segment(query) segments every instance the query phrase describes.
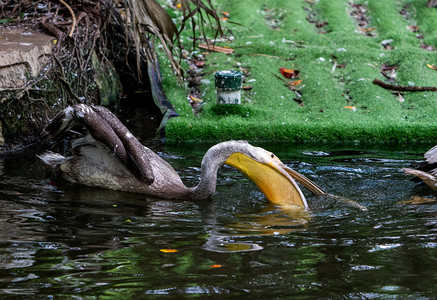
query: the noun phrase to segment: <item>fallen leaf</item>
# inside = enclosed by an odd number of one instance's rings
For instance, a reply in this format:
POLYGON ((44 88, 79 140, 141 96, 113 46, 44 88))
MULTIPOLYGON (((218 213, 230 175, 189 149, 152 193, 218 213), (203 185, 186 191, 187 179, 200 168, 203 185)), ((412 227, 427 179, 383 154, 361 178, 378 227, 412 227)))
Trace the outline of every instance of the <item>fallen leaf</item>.
POLYGON ((298 85, 302 83, 302 80, 295 80, 293 81, 289 81, 291 82, 287 83, 287 85, 293 87, 298 85))
POLYGON ((300 71, 298 70, 291 69, 287 69, 283 67, 280 67, 279 70, 284 77, 289 78, 297 78, 300 71))
POLYGON ((197 102, 201 102, 204 100, 195 97, 191 95, 189 95, 189 99, 192 101, 197 102))
POLYGON ((221 14, 225 17, 229 18, 230 14, 229 12, 222 12, 221 14))
POLYGON ((369 28, 360 28, 358 29, 364 32, 368 32, 372 31, 376 29, 376 27, 373 27, 369 28))
POLYGON ((413 32, 418 32, 419 30, 419 26, 417 26, 411 25, 407 27, 413 32))
POLYGON ((397 95, 398 101, 398 102, 402 103, 406 101, 405 100, 402 94, 398 92, 399 93, 393 93, 396 97, 397 95))
POLYGON ((175 253, 180 251, 176 249, 175 249, 160 249, 161 252, 166 253, 175 253))
POLYGON ((203 100, 192 95, 188 95, 188 97, 189 103, 192 108, 194 114, 196 114, 202 110, 202 106, 204 105, 203 100))
POLYGON ((252 86, 243 86, 242 89, 245 90, 250 90, 254 87, 252 86))
POLYGON ((226 21, 230 18, 226 17, 221 17, 220 19, 223 21, 226 21))
POLYGON ((214 264, 216 265, 211 265, 210 268, 220 268, 223 266, 219 264, 214 264))
POLYGON ((415 205, 422 204, 427 204, 437 202, 437 199, 435 198, 427 198, 418 196, 414 196, 409 200, 408 200, 400 202, 400 204, 411 204, 415 205))
POLYGON ((386 39, 381 42, 381 43, 384 48, 388 50, 392 50, 393 48, 393 46, 391 46, 391 43, 395 40, 391 39, 386 39))
POLYGON ((344 108, 350 109, 354 111, 356 111, 357 110, 355 106, 344 106, 344 108))
POLYGON ((426 64, 427 67, 434 70, 437 70, 437 68, 434 64, 430 65, 432 64, 426 64))
POLYGON ((245 77, 246 75, 246 77, 250 75, 249 69, 248 71, 247 69, 240 66, 239 68, 241 72, 242 72, 245 77))
POLYGON ((200 60, 198 60, 194 62, 194 65, 199 68, 203 68, 205 66, 205 62, 200 60))
POLYGON ((431 45, 426 45, 428 44, 421 43, 421 48, 426 50, 429 51, 435 51, 435 47, 431 45))

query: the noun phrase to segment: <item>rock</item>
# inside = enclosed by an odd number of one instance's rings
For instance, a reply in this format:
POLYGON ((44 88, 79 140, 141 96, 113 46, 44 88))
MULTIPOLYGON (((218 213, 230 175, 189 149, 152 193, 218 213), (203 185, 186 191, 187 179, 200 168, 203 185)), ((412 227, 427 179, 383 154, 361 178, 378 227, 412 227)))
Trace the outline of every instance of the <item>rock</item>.
POLYGON ((46 66, 49 60, 51 54, 54 37, 48 35, 34 30, 19 28, 0 28, 0 89, 8 89, 19 88, 26 84, 28 78, 31 77, 35 78, 46 66))

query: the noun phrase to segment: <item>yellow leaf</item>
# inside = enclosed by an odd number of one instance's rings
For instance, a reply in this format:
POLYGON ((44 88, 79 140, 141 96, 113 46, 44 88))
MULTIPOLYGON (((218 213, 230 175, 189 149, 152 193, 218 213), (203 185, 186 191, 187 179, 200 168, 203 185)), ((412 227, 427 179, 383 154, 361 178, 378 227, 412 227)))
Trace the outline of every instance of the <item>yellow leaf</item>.
POLYGON ((356 111, 357 110, 355 106, 344 106, 344 108, 350 109, 354 111, 356 111))
POLYGON ((129 222, 127 223, 133 222, 129 219, 126 219, 125 222, 129 222))
POLYGON ((160 249, 161 252, 166 253, 175 253, 180 251, 176 249, 175 249, 160 249))
POLYGON ((437 65, 436 67, 433 63, 432 65, 430 64, 426 64, 427 67, 434 70, 437 70, 437 65))
POLYGON ((195 97, 191 95, 189 95, 190 100, 191 100, 195 102, 201 102, 204 100, 195 97))
POLYGON ((220 268, 223 266, 219 264, 214 264, 216 265, 211 265, 210 268, 220 268))

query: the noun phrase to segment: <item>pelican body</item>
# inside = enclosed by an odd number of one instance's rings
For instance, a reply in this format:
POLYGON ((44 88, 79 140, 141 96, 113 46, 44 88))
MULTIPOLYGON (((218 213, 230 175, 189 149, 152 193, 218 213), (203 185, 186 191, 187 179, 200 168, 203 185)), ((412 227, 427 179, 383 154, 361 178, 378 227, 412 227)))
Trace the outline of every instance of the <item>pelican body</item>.
POLYGON ((89 106, 80 104, 66 108, 57 115, 45 129, 46 134, 51 138, 59 137, 68 131, 78 126, 86 129, 86 133, 72 143, 73 156, 67 157, 48 151, 39 156, 42 161, 59 172, 69 181, 85 185, 110 189, 144 194, 160 198, 201 200, 212 197, 215 192, 217 180, 217 170, 225 164, 235 167, 255 183, 271 202, 284 206, 293 206, 306 209, 308 205, 302 192, 293 178, 315 193, 320 195, 325 193, 322 189, 302 175, 284 165, 274 154, 259 147, 255 147, 244 141, 229 141, 216 144, 207 151, 201 163, 201 176, 199 184, 194 187, 186 187, 177 173, 165 160, 148 148, 142 145, 118 119, 106 108, 99 106, 89 106))
POLYGON ((426 185, 432 189, 432 190, 437 191, 437 146, 433 147, 424 154, 425 161, 419 164, 416 169, 410 168, 402 168, 406 175, 410 175, 417 176, 413 180, 417 182, 423 181, 426 185))

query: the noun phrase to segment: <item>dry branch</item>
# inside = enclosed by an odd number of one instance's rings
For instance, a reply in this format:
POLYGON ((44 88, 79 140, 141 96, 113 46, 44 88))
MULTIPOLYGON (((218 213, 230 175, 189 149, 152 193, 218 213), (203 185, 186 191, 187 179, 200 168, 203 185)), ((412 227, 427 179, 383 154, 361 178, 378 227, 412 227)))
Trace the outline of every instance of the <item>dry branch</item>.
POLYGON ((230 54, 234 52, 234 49, 227 47, 223 47, 212 45, 203 44, 199 44, 198 46, 199 48, 215 52, 225 53, 226 54, 230 54))
POLYGON ((70 13, 72 17, 72 25, 68 36, 71 37, 72 37, 75 29, 76 23, 76 18, 74 13, 72 9, 65 1, 61 0, 58 0, 65 6, 66 6, 70 13))
POLYGON ((376 80, 373 80, 373 83, 382 87, 386 89, 396 91, 414 92, 433 91, 431 92, 437 91, 437 87, 433 87, 413 86, 404 86, 389 84, 382 81, 378 79, 374 79, 376 80))

